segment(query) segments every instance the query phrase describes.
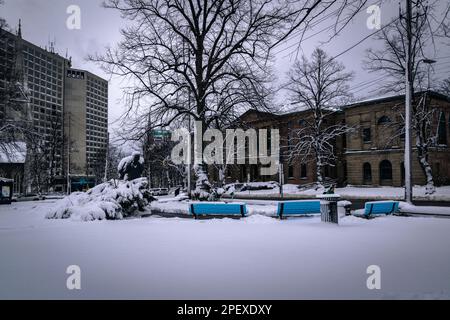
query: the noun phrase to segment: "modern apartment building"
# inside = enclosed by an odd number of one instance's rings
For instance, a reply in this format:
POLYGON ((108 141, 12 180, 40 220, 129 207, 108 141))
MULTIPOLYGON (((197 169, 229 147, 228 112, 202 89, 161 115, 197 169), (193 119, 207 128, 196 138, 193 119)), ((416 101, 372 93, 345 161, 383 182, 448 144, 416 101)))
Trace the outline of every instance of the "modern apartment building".
MULTIPOLYGON (((50 161, 55 178, 53 183, 56 190, 66 190, 68 183, 68 175, 74 184, 73 189, 80 189, 79 180, 90 181, 89 177, 94 173, 92 169, 100 155, 106 152, 108 136, 107 132, 108 82, 87 71, 72 69, 70 60, 61 56, 54 51, 52 43, 48 48, 41 48, 23 39, 20 24, 16 35, 4 30, 0 30, 0 122, 9 121, 13 123, 28 122, 38 137, 49 144, 54 143, 55 139, 59 140, 50 161), (20 95, 12 100, 10 94, 13 90, 20 95)), ((12 172, 12 167, 17 168, 17 164, 0 163, 0 176, 12 178, 16 181, 26 181, 24 169, 20 172, 12 172)), ((16 191, 23 192, 30 187, 15 187, 16 191)))
POLYGON ((64 128, 68 142, 69 158, 69 170, 71 175, 92 177, 94 174, 94 168, 98 160, 104 157, 107 149, 108 141, 108 82, 105 80, 85 70, 71 69, 67 69, 65 74, 64 113, 64 128))

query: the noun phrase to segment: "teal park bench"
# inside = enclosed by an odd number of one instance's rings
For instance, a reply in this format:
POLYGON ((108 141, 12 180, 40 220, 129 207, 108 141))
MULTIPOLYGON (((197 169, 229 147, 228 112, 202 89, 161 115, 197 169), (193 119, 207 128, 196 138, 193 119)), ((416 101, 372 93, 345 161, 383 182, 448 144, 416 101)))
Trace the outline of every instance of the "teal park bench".
POLYGON ((301 200, 299 201, 291 201, 279 202, 278 205, 277 216, 281 219, 283 219, 283 216, 307 215, 312 214, 321 214, 320 207, 320 200, 301 200))
POLYGON ((189 213, 193 215, 196 220, 199 215, 222 216, 226 216, 230 215, 239 216, 239 215, 243 217, 247 214, 247 209, 245 204, 231 203, 194 203, 189 205, 189 213))
POLYGON ((364 216, 367 217, 374 215, 386 214, 387 215, 392 214, 398 212, 399 208, 399 202, 397 201, 376 201, 374 202, 366 202, 365 205, 364 216))

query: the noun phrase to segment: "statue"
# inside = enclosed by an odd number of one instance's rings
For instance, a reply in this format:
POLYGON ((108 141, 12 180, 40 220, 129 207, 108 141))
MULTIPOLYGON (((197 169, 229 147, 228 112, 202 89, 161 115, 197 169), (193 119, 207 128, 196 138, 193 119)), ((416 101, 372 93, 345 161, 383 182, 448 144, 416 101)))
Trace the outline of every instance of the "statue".
POLYGON ((139 152, 135 152, 130 156, 126 157, 121 160, 118 166, 119 178, 120 180, 124 180, 128 181, 136 179, 141 177, 144 169, 143 162, 139 152))
POLYGON ((331 184, 329 188, 322 193, 325 194, 334 194, 334 190, 335 188, 334 184, 331 184))

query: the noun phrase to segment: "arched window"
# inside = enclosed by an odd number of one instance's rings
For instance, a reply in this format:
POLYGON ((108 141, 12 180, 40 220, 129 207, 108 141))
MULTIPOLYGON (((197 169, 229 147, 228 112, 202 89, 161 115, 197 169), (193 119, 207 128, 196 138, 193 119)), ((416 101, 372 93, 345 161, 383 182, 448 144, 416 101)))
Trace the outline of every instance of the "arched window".
POLYGON ((447 144, 447 140, 446 121, 444 112, 441 112, 439 117, 438 130, 438 144, 442 145, 446 145, 447 144))
POLYGON ((384 160, 380 162, 380 180, 392 180, 392 166, 391 162, 387 160, 384 160))
POLYGON ((404 185, 405 177, 405 171, 404 162, 401 162, 400 167, 401 177, 401 181, 402 185, 404 185))
POLYGON ((330 173, 329 166, 327 165, 325 166, 324 167, 324 176, 326 177, 330 177, 330 173))
POLYGON ((301 166, 301 173, 300 177, 303 178, 307 178, 307 168, 306 164, 302 163, 301 166))
POLYGON ((370 163, 367 163, 367 162, 363 164, 363 179, 364 183, 371 183, 372 181, 372 174, 371 167, 370 163))
POLYGON ((378 125, 382 124, 386 124, 391 122, 391 120, 388 116, 384 115, 382 116, 378 119, 377 125, 378 123, 378 125))
POLYGON ((242 182, 246 182, 248 180, 247 173, 247 166, 245 165, 241 165, 241 180, 242 182))
POLYGON ((288 168, 288 178, 293 178, 294 176, 294 167, 291 165, 289 165, 288 168))

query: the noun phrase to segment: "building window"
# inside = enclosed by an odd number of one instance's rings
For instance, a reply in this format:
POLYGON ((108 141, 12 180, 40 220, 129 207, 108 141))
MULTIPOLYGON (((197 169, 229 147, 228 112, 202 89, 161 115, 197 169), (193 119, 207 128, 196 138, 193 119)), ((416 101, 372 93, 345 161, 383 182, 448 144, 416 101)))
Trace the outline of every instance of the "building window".
POLYGON ((330 177, 330 172, 329 167, 327 164, 324 168, 324 176, 326 177, 330 177))
POLYGON ((288 168, 288 178, 290 178, 290 179, 294 177, 294 167, 291 165, 289 165, 288 168))
POLYGON ((379 118, 377 123, 378 125, 390 123, 391 121, 389 117, 385 115, 384 115, 379 118))
POLYGON ((230 167, 226 167, 226 176, 227 178, 231 178, 232 174, 230 167))
POLYGON ((392 166, 391 162, 387 160, 384 160, 380 162, 380 180, 392 180, 392 166))
POLYGON ((442 112, 441 112, 439 117, 438 130, 438 144, 441 145, 446 145, 447 143, 447 138, 446 123, 445 114, 442 112))
POLYGON ((372 181, 372 174, 371 167, 370 163, 367 163, 367 162, 363 164, 363 182, 366 183, 371 183, 372 181))
POLYGON ((301 164, 301 171, 300 178, 307 178, 307 165, 305 164, 301 164))
POLYGON ((404 162, 401 162, 400 166, 401 174, 401 184, 404 185, 405 179, 405 171, 404 162))
POLYGON ((369 128, 363 128, 362 134, 363 138, 363 142, 368 143, 366 142, 371 142, 371 129, 369 128))

